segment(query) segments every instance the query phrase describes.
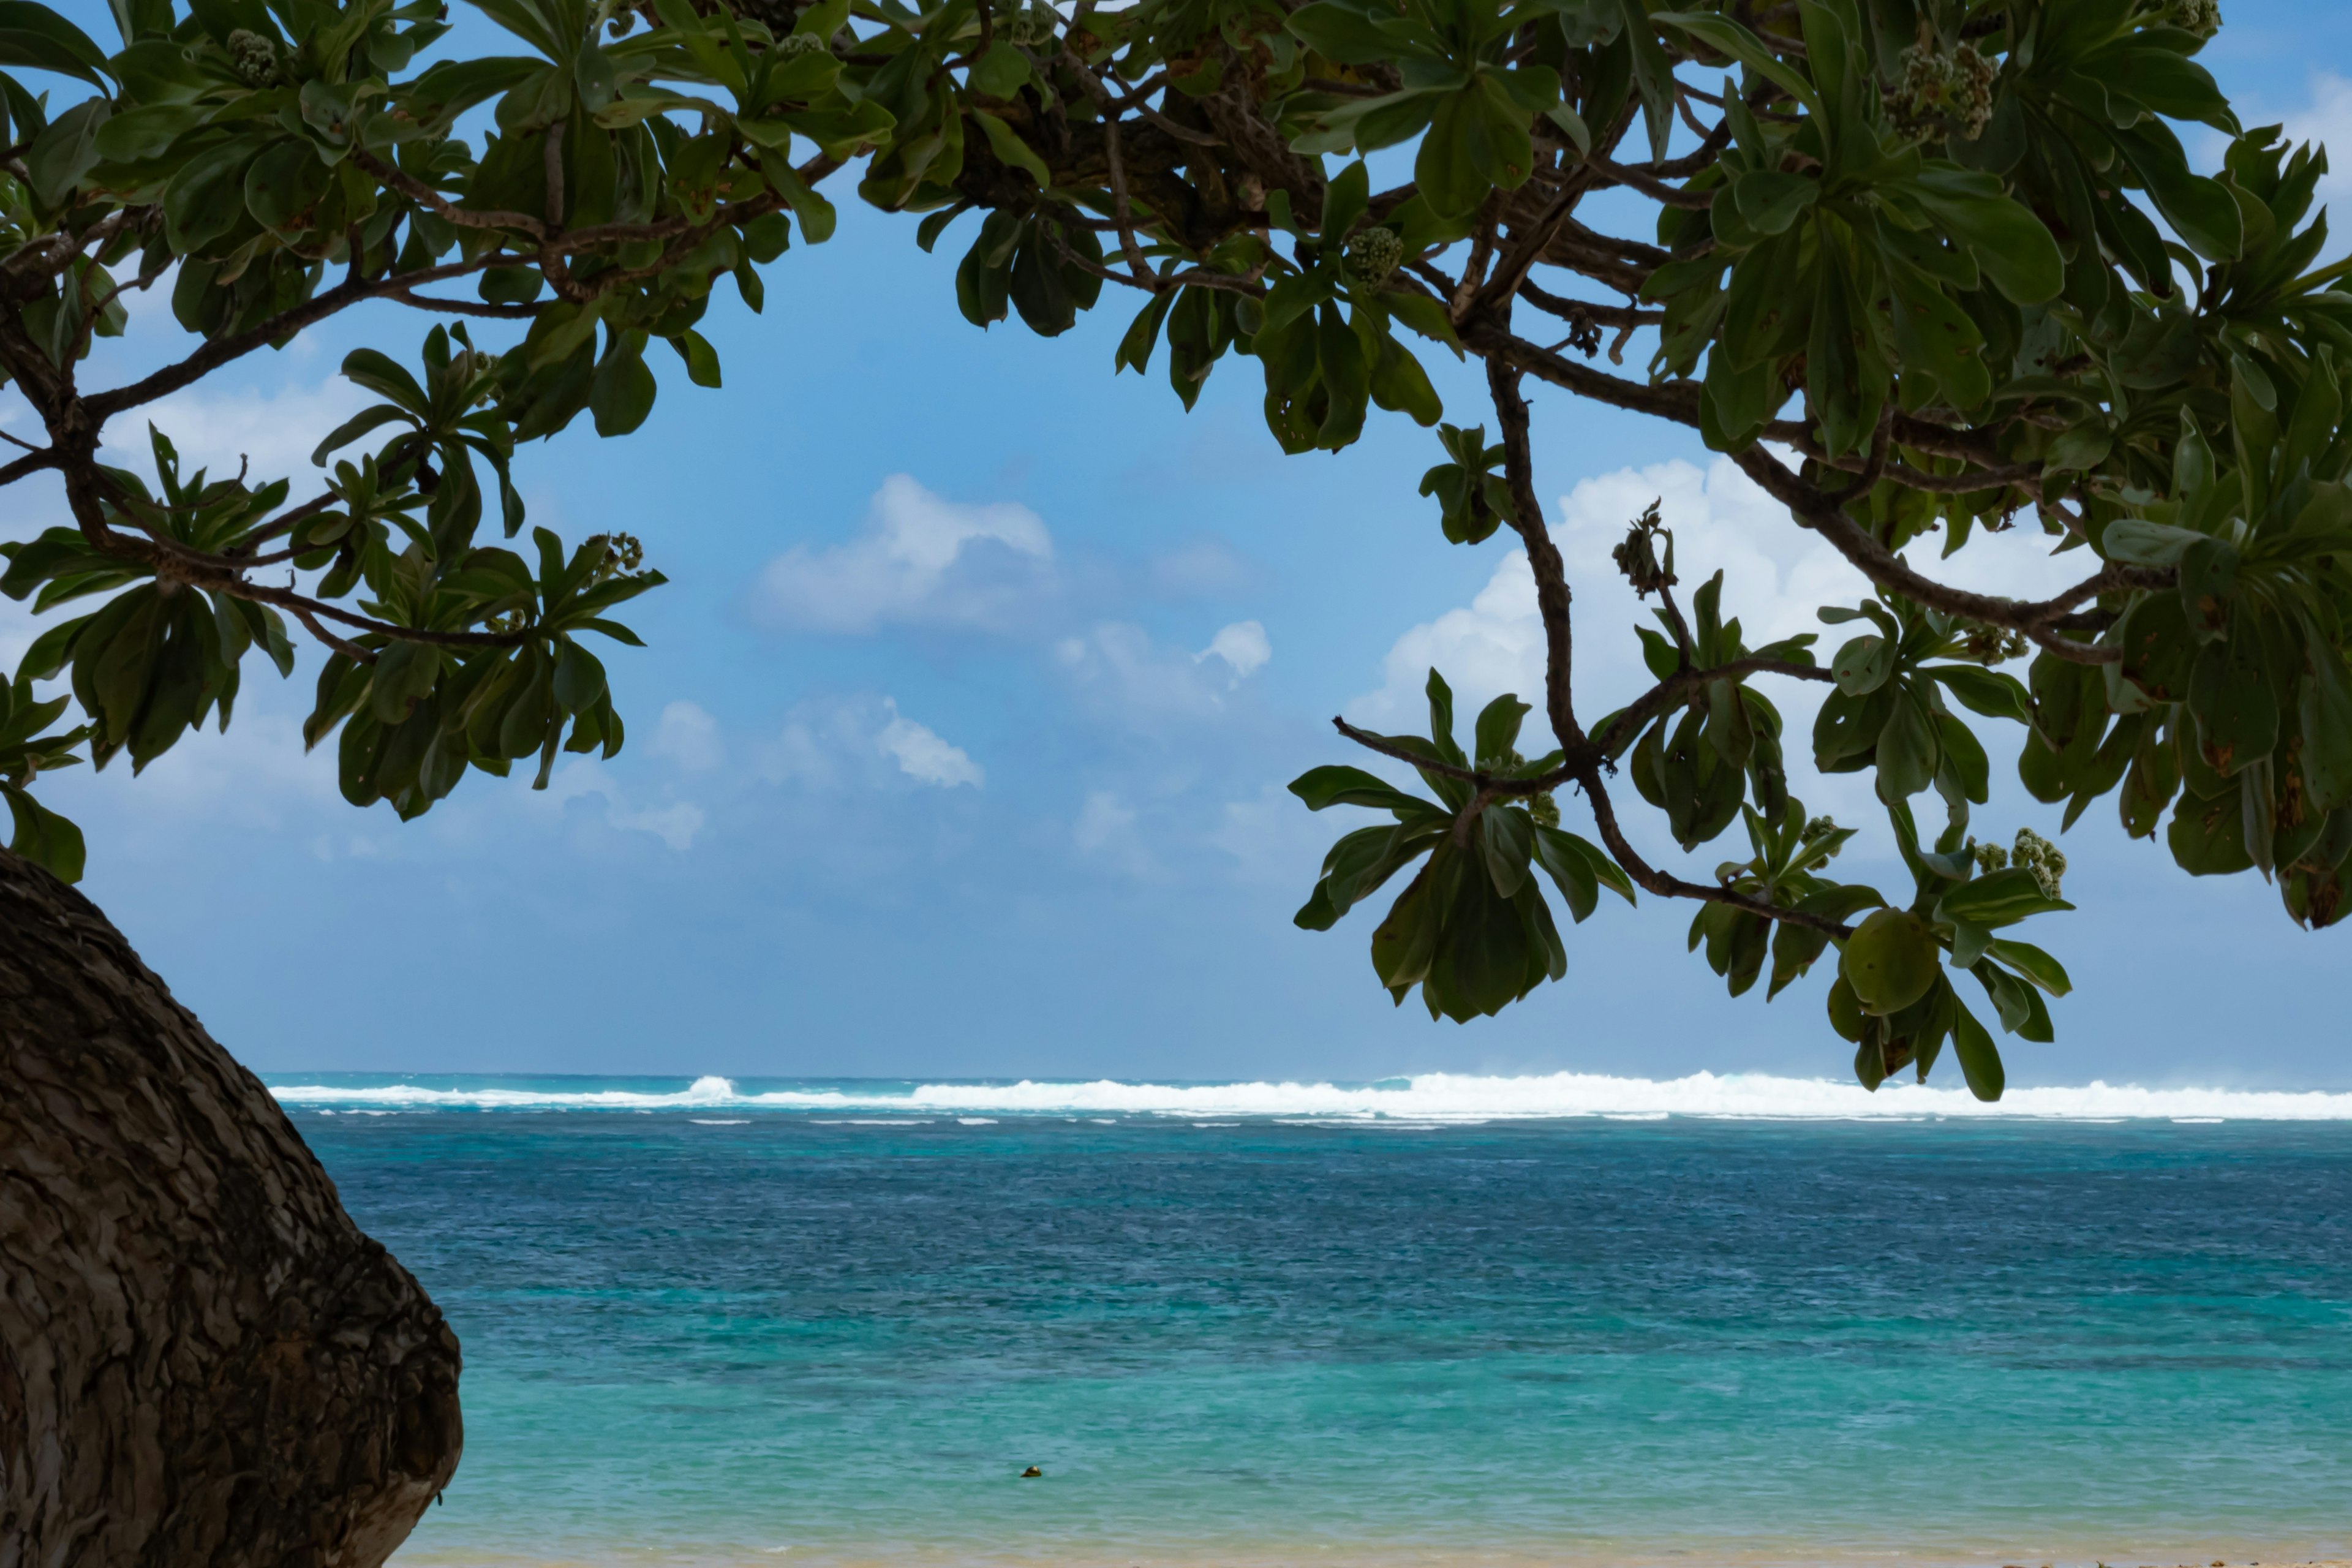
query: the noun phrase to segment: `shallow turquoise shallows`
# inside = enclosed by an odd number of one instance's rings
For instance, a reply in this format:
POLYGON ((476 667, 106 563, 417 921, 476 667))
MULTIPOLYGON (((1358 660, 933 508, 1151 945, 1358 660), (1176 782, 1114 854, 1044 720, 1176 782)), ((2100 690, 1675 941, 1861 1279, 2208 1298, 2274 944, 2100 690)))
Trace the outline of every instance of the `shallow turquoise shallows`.
POLYGON ((1105 1085, 1012 1096, 1006 1087, 279 1078, 275 1084, 360 1221, 423 1279, 465 1342, 466 1460, 398 1563, 474 1563, 1773 1561, 2178 1563, 2352 1555, 2352 1121, 1937 1120, 1935 1113, 1878 1121, 1232 1113, 1107 1109, 1105 1085))

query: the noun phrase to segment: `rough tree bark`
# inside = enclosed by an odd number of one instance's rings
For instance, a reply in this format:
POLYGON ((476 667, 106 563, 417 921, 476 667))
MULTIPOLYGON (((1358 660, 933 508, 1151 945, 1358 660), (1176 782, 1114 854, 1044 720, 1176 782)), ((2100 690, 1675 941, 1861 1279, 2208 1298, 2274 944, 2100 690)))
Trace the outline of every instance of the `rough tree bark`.
POLYGON ((345 1214, 332 1184, 266 1088, 215 1042, 92 904, 37 868, 0 849, 0 1568, 376 1568, 404 1539, 456 1468, 461 1446, 458 1342, 415 1279, 345 1214))

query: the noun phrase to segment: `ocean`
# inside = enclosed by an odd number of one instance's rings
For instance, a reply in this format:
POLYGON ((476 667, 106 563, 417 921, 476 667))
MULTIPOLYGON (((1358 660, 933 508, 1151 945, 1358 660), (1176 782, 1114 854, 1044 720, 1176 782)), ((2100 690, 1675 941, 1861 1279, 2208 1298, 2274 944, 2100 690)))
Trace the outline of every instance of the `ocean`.
POLYGON ((918 1083, 277 1076, 269 1079, 359 1220, 425 1281, 465 1343, 466 1458, 395 1564, 1735 1563, 2233 1564, 2352 1556, 2352 1096, 2087 1088, 2017 1091, 1996 1116, 1953 1092, 1761 1079, 1420 1078, 1360 1086, 918 1083))

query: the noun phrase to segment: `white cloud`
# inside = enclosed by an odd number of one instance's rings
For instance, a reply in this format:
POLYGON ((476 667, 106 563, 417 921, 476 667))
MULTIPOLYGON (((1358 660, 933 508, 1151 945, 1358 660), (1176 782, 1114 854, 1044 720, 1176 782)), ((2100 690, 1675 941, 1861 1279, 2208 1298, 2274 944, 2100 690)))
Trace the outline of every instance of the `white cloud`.
MULTIPOLYGON (((841 788, 845 782, 841 737, 836 734, 838 714, 790 720, 777 737, 763 749, 757 768, 764 781, 776 784, 793 784, 825 792, 841 788)), ((853 735, 847 744, 856 745, 853 735)))
MULTIPOLYGON (((269 394, 249 387, 234 391, 186 390, 165 396, 145 411, 145 419, 126 418, 110 426, 108 446, 115 459, 143 472, 151 467, 145 420, 151 420, 172 441, 180 457, 184 476, 206 467, 215 478, 233 477, 243 461, 255 485, 280 477, 292 479, 296 500, 316 492, 322 471, 310 462, 315 445, 338 425, 378 399, 338 374, 317 385, 286 387, 269 394)), ((341 455, 373 449, 389 431, 379 430, 341 455)))
POLYGON ((1299 894, 1311 888, 1318 872, 1319 861, 1339 828, 1352 826, 1353 823, 1334 824, 1311 815, 1296 796, 1276 784, 1267 783, 1255 798, 1225 802, 1205 841, 1235 859, 1237 875, 1243 881, 1273 886, 1299 894))
POLYGON ((898 715, 895 700, 885 700, 891 717, 876 740, 879 752, 896 760, 901 772, 921 783, 947 788, 968 784, 977 789, 984 783, 984 771, 961 749, 948 742, 929 728, 898 715))
POLYGON ((1171 720, 1208 720, 1224 711, 1229 692, 1271 656, 1263 628, 1252 621, 1222 629, 1209 648, 1198 654, 1160 646, 1140 626, 1128 622, 1103 622, 1085 634, 1066 637, 1055 646, 1055 658, 1097 710, 1133 728, 1151 731, 1171 720), (1203 666, 1213 656, 1223 666, 1221 679, 1203 666))
POLYGON ((801 545, 771 561, 761 575, 754 606, 764 620, 793 629, 845 634, 866 633, 889 623, 1012 631, 1026 618, 1025 612, 1052 590, 1053 542, 1043 521, 1027 508, 1013 504, 973 505, 947 501, 904 474, 888 477, 876 495, 860 532, 847 542, 818 550, 801 545))
POLYGON ((1222 659, 1231 669, 1233 683, 1237 684, 1271 661, 1271 645, 1262 624, 1254 619, 1226 626, 1219 630, 1207 648, 1193 656, 1196 665, 1213 657, 1222 659))
POLYGON ((655 754, 667 758, 688 772, 706 772, 719 767, 725 760, 725 747, 717 720, 698 705, 687 700, 670 702, 661 713, 652 749, 655 754))
MULTIPOLYGON (((1577 700, 1580 714, 1598 719, 1650 683, 1632 627, 1657 624, 1619 573, 1610 554, 1634 517, 1655 498, 1675 537, 1678 600, 1688 616, 1695 593, 1717 569, 1724 570, 1723 615, 1739 619, 1750 647, 1804 631, 1823 634, 1822 648, 1834 648, 1843 634, 1817 621, 1817 606, 1857 602, 1867 591, 1866 580, 1822 539, 1800 527, 1727 458, 1717 457, 1704 469, 1681 459, 1588 478, 1561 500, 1553 535, 1562 552, 1575 604, 1577 700)), ((1349 715, 1369 725, 1419 728, 1425 714, 1423 688, 1429 668, 1435 666, 1454 689, 1459 725, 1493 696, 1510 690, 1538 705, 1545 678, 1543 636, 1526 556, 1514 546, 1502 556, 1487 584, 1470 603, 1406 630, 1385 657, 1381 686, 1348 704, 1349 715)), ((1916 565, 1942 580, 1981 590, 2032 597, 2077 580, 2095 565, 2084 553, 2053 559, 2047 538, 2028 520, 2004 535, 1979 535, 1952 561, 1936 560, 1939 536, 1930 535, 1907 552, 1916 565)), ((1786 706, 1811 718, 1808 692, 1786 706)))
POLYGON ((606 824, 617 831, 648 833, 661 839, 673 852, 688 851, 708 820, 701 807, 690 802, 674 801, 658 805, 635 806, 597 758, 583 756, 556 771, 544 792, 530 792, 524 799, 559 809, 570 800, 595 795, 604 801, 606 824))
POLYGON ((689 802, 675 802, 662 806, 631 810, 610 806, 606 817, 614 828, 625 831, 643 831, 659 837, 671 850, 681 853, 688 849, 708 819, 700 807, 689 802))
POLYGON ((1255 567, 1223 541, 1213 537, 1203 537, 1157 556, 1150 563, 1150 582, 1160 592, 1172 595, 1210 597, 1237 594, 1254 586, 1259 578, 1255 567))
POLYGON ((1136 831, 1137 813, 1124 803, 1117 792, 1103 790, 1087 794, 1073 829, 1073 843, 1084 854, 1132 876, 1147 876, 1157 868, 1136 831))
MULTIPOLYGON (((306 752, 297 716, 256 707, 254 689, 265 669, 272 681, 276 674, 256 658, 247 663, 247 697, 226 732, 218 731, 215 714, 200 731, 186 734, 135 777, 127 755, 118 755, 102 773, 82 764, 47 777, 44 800, 71 816, 85 809, 81 802, 98 796, 136 818, 231 824, 275 831, 286 828, 297 816, 320 812, 351 820, 352 809, 339 795, 334 742, 331 740, 317 752, 306 752)), ((66 689, 60 682, 46 689, 43 695, 57 696, 66 689)), ((70 708, 62 722, 71 723, 79 714, 70 708)))
POLYGON ((902 716, 893 697, 869 695, 816 700, 797 706, 774 741, 763 749, 757 766, 761 777, 771 784, 789 784, 821 793, 884 788, 904 780, 941 788, 984 785, 985 770, 962 749, 952 744, 927 726, 902 716))

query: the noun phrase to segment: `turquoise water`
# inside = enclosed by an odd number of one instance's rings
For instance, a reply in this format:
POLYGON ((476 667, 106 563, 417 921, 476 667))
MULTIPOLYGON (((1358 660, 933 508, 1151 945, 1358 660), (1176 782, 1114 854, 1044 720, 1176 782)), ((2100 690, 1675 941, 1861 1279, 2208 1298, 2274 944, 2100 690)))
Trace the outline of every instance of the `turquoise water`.
MULTIPOLYGON (((1030 1090, 1071 1107, 1011 1111, 1012 1086, 340 1079, 276 1084, 358 1218, 425 1280, 465 1342, 466 1462, 398 1563, 1617 1560, 2201 1563, 2352 1554, 2352 1123, 2342 1120, 1936 1120, 1940 1100, 1881 1100, 1916 1114, 1872 1121, 1440 1114, 1432 1080, 1388 1086, 1396 1114, 1307 1114, 1273 1086, 1229 1086, 1230 1115, 1104 1109, 1102 1086, 1030 1090)), ((2198 1110, 2278 1114, 2221 1095, 2198 1110)), ((1497 1107, 1531 1092, 1486 1080, 1497 1107)))

